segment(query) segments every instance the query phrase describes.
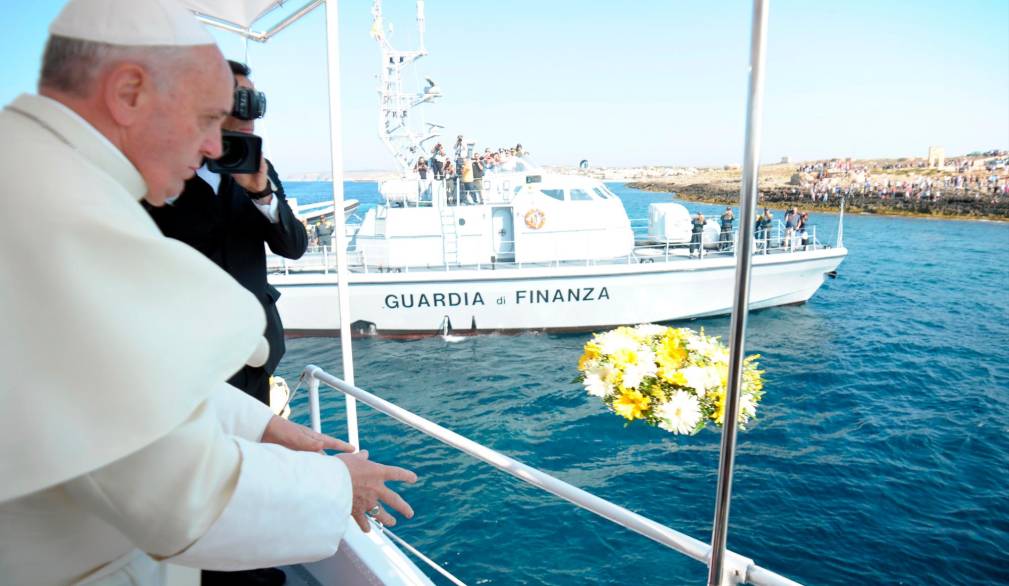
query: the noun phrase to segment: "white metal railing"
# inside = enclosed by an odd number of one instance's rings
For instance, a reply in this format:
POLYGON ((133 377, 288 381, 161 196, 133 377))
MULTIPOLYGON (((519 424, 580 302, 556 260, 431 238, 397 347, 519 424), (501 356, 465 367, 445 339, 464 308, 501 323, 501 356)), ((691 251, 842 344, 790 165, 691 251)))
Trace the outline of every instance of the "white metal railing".
MULTIPOLYGON (((540 488, 610 521, 706 564, 710 562, 711 546, 583 490, 484 446, 331 375, 316 365, 308 365, 302 373, 302 381, 308 384, 311 425, 314 430, 321 431, 321 413, 319 403, 319 386, 320 382, 452 447, 515 477, 526 483, 540 488)), ((732 585, 745 582, 765 586, 800 586, 797 582, 756 565, 753 560, 726 550, 726 575, 732 585)), ((348 427, 357 428, 356 413, 348 413, 348 427)))
MULTIPOLYGON (((455 269, 480 270, 501 270, 542 267, 623 265, 629 264, 686 261, 692 247, 689 241, 674 243, 654 243, 636 244, 628 255, 606 259, 587 258, 526 262, 500 260, 481 262, 464 262, 458 261, 446 264, 442 261, 430 266, 389 266, 367 259, 362 250, 348 250, 349 269, 354 272, 365 273, 404 272, 425 272, 455 269)), ((762 255, 803 252, 831 248, 817 239, 816 225, 806 230, 807 238, 804 246, 799 233, 789 234, 779 220, 773 227, 756 233, 752 254, 762 255)), ((273 273, 328 273, 336 271, 336 259, 332 242, 311 245, 301 259, 291 260, 267 253, 267 271, 273 273)), ((703 240, 702 254, 698 258, 726 258, 734 256, 738 241, 738 230, 731 233, 731 239, 722 247, 719 241, 703 240)), ((347 227, 348 237, 357 235, 357 225, 347 227)), ((503 247, 511 246, 514 251, 515 241, 503 241, 499 243, 503 247)))

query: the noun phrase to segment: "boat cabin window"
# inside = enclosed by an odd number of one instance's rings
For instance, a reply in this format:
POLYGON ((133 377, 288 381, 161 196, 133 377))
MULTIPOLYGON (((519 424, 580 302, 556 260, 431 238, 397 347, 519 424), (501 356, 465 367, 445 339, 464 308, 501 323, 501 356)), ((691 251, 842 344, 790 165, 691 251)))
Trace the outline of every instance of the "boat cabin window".
POLYGON ((593 191, 600 199, 609 199, 610 197, 604 189, 600 189, 599 187, 595 187, 594 186, 593 191))
POLYGON ((582 189, 574 188, 570 190, 570 201, 591 201, 593 198, 588 191, 582 189))
POLYGON ((546 195, 560 201, 564 201, 564 189, 541 189, 541 192, 546 195))

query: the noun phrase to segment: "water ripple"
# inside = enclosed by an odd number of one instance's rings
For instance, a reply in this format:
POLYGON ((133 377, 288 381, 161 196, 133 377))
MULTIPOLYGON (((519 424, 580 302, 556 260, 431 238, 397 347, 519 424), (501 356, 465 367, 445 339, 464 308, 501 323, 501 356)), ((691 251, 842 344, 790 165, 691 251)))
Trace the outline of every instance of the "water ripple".
MULTIPOLYGON (((1009 584, 1009 517, 1004 475, 1009 468, 1009 287, 1009 225, 849 216, 844 229, 850 257, 807 305, 758 311, 750 316, 747 345, 767 371, 767 395, 756 427, 740 436, 728 545, 768 568, 808 584, 1009 584)), ((626 426, 570 382, 586 335, 483 336, 451 344, 439 338, 415 341, 363 340, 354 344, 358 384, 392 401, 501 452, 704 541, 710 538, 719 444, 716 432, 681 439, 641 425, 626 426)), ((375 458, 417 469, 422 481, 404 491, 419 514, 397 532, 471 584, 703 584, 704 566, 617 527, 456 452, 362 406, 362 439, 375 458)), ((339 340, 292 339, 280 372, 290 379, 309 361, 340 373, 339 340)), ((330 392, 324 395, 323 425, 334 434, 345 434, 343 399, 330 392)), ((661 196, 614 187, 635 217, 661 196)), ((724 337, 729 327, 726 317, 685 322, 724 337)), ((814 215, 819 234, 832 232, 837 216, 814 215)), ((293 402, 295 418, 307 419, 304 394, 293 402)), ((367 204, 370 192, 353 194, 367 204)), ((709 213, 717 208, 690 205, 709 213)))

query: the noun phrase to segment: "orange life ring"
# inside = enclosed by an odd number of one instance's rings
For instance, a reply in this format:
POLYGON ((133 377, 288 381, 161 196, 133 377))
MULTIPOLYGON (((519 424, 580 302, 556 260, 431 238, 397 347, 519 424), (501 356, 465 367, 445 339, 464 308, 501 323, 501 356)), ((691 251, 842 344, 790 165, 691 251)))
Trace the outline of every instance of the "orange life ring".
POLYGON ((528 227, 535 230, 542 228, 545 223, 545 214, 542 210, 533 208, 527 211, 524 217, 525 222, 528 227))

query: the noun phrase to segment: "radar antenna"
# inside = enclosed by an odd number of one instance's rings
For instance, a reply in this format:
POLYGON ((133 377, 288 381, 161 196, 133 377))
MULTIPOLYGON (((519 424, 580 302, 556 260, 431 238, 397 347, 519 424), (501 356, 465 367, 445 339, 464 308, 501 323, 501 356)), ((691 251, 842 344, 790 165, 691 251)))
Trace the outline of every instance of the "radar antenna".
POLYGON ((411 125, 410 111, 432 101, 441 96, 440 89, 431 78, 425 77, 426 85, 421 92, 411 92, 403 89, 402 72, 417 60, 427 54, 424 44, 425 25, 424 14, 424 0, 417 0, 418 49, 409 51, 396 50, 391 44, 383 22, 381 0, 374 0, 372 9, 373 21, 370 35, 380 44, 382 61, 379 90, 380 111, 379 116, 379 136, 393 155, 404 174, 411 171, 418 157, 427 153, 424 144, 439 135, 437 131, 443 126, 428 123, 426 131, 417 132, 411 125))

